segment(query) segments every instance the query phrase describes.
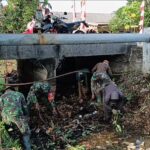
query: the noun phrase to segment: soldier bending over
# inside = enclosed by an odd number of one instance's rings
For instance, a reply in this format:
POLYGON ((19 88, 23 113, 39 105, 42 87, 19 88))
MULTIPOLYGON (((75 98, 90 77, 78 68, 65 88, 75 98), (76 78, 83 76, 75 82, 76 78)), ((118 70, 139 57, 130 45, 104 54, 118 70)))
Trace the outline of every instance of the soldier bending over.
POLYGON ((0 100, 0 107, 2 119, 5 124, 9 125, 13 123, 14 124, 17 126, 22 134, 23 138, 23 142, 25 150, 31 150, 30 139, 30 129, 28 125, 28 121, 27 121, 29 116, 28 115, 28 111, 27 106, 24 95, 22 93, 15 91, 13 90, 15 89, 8 87, 10 88, 5 89, 5 93, 1 95, 0 100))
MULTIPOLYGON (((95 65, 92 70, 93 75, 91 79, 91 85, 92 99, 95 99, 95 95, 96 97, 98 92, 99 93, 101 91, 96 91, 102 87, 98 87, 101 85, 102 85, 102 84, 97 82, 103 82, 103 84, 103 85, 107 84, 111 82, 111 78, 110 78, 112 75, 111 68, 110 70, 109 61, 107 60, 102 61, 104 62, 100 62, 95 65)), ((97 97, 100 98, 100 96, 97 97)))
POLYGON ((29 107, 33 104, 35 104, 37 110, 38 109, 39 111, 40 107, 39 109, 39 103, 43 100, 42 98, 46 96, 46 105, 47 105, 49 101, 51 105, 53 110, 52 110, 54 115, 55 113, 56 115, 56 111, 54 103, 54 97, 51 96, 51 87, 49 83, 47 82, 35 82, 30 88, 30 90, 27 96, 27 103, 29 107))
POLYGON ((119 110, 122 112, 123 112, 123 107, 127 101, 125 96, 123 94, 113 82, 112 81, 109 85, 105 86, 104 91, 104 113, 105 117, 104 115, 106 121, 110 121, 111 120, 112 110, 112 109, 119 110))

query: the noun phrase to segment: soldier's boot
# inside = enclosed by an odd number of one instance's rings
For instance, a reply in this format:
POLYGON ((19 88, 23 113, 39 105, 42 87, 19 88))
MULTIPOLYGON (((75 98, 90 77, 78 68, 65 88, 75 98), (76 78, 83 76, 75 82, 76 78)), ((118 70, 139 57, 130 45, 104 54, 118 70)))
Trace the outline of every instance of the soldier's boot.
POLYGON ((31 150, 30 136, 30 135, 25 134, 24 136, 23 134, 23 139, 24 149, 27 150, 31 150))

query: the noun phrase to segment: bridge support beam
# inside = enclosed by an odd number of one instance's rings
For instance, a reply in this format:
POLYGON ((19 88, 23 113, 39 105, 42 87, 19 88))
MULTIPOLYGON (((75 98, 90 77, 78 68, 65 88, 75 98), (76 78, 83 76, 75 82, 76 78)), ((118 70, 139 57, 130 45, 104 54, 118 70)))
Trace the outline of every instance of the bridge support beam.
POLYGON ((143 68, 142 69, 143 73, 150 73, 150 44, 148 43, 144 43, 143 46, 143 68))
MULTIPOLYGON (((150 73, 150 43, 148 42, 146 43, 142 43, 143 47, 143 62, 142 69, 143 73, 150 73)), ((150 28, 145 28, 144 31, 144 35, 149 35, 150 33, 150 28)))

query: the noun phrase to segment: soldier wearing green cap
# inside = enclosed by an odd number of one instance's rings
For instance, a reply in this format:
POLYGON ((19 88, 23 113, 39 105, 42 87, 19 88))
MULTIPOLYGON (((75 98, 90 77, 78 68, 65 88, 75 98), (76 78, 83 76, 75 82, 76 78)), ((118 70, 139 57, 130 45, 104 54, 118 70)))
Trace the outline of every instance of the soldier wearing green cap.
POLYGON ((14 88, 12 88, 8 87, 5 91, 4 94, 1 95, 0 100, 0 109, 3 122, 8 125, 15 124, 19 129, 23 136, 23 142, 25 150, 31 150, 30 139, 30 129, 28 125, 28 111, 27 106, 24 95, 21 93, 14 90, 14 88))
POLYGON ((50 102, 51 105, 53 110, 52 110, 55 115, 56 113, 56 111, 54 103, 54 95, 53 97, 49 95, 53 94, 51 92, 51 85, 47 82, 35 82, 30 88, 30 90, 27 96, 27 103, 29 107, 30 108, 34 103, 36 108, 37 109, 39 110, 40 109, 39 106, 40 106, 39 103, 41 103, 43 99, 43 97, 45 98, 44 101, 46 98, 46 103, 50 102))

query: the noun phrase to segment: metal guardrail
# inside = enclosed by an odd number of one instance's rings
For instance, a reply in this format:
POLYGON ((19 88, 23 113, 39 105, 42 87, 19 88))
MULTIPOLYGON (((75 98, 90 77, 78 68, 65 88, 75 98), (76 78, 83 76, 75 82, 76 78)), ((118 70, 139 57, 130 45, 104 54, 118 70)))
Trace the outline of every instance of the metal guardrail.
POLYGON ((141 42, 150 42, 150 34, 139 34, 126 33, 122 34, 0 34, 0 46, 12 46, 31 45, 62 45, 83 44, 90 44, 117 43, 122 43, 141 42))

